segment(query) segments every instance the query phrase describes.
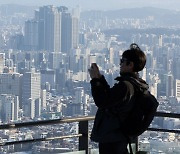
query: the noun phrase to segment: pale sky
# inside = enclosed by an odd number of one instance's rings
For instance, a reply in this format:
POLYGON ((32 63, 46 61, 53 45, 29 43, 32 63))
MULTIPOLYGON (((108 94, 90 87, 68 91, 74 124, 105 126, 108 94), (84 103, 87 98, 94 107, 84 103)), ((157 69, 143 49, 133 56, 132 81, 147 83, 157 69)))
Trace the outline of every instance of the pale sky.
POLYGON ((31 5, 35 6, 52 5, 60 6, 64 5, 71 8, 72 7, 74 7, 78 5, 84 10, 96 9, 101 10, 109 10, 126 8, 143 7, 148 6, 160 8, 172 9, 176 10, 180 10, 180 0, 0 0, 0 5, 3 4, 12 4, 31 5))

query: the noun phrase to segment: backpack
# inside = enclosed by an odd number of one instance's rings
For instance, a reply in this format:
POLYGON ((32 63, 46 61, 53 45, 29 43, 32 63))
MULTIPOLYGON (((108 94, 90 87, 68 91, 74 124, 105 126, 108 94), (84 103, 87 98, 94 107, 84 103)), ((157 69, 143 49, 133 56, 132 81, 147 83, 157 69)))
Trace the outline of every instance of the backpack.
POLYGON ((133 78, 129 78, 124 81, 130 82, 133 86, 134 90, 134 94, 130 101, 132 101, 133 105, 132 109, 125 120, 123 121, 121 129, 124 134, 129 137, 136 137, 140 135, 145 131, 147 130, 153 119, 157 110, 157 108, 159 104, 156 98, 147 90, 142 92, 143 91, 140 91, 139 87, 137 84, 137 80, 133 78))

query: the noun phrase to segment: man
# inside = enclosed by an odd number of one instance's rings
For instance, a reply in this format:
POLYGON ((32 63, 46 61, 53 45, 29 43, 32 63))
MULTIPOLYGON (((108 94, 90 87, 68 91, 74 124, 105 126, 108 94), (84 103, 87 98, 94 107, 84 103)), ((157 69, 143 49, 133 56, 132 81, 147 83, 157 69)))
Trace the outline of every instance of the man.
POLYGON ((138 72, 143 69, 146 63, 146 57, 143 51, 139 48, 137 44, 131 44, 129 49, 123 52, 122 57, 120 61, 120 75, 122 76, 116 78, 117 82, 111 89, 104 77, 99 71, 98 66, 94 63, 92 64, 90 70, 89 68, 89 73, 92 80, 90 81, 91 85, 92 95, 96 105, 98 108, 96 115, 92 132, 91 137, 92 140, 99 143, 99 154, 127 154, 128 152, 127 147, 128 143, 128 139, 121 129, 123 122, 127 117, 131 110, 133 106, 131 99, 135 92, 134 86, 130 82, 126 82, 126 79, 133 78, 137 81, 138 87, 142 89, 148 89, 147 83, 138 76, 138 72))

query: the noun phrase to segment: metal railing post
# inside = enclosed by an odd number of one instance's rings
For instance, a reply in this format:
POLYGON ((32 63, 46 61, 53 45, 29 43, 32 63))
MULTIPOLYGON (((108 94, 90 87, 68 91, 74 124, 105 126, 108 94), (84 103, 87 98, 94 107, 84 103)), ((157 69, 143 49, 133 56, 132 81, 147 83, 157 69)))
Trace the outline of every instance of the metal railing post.
POLYGON ((138 137, 134 137, 136 138, 131 138, 131 145, 134 144, 133 149, 134 154, 135 153, 138 152, 138 137))
POLYGON ((136 137, 135 142, 135 151, 138 152, 138 137, 136 137))
POLYGON ((83 134, 81 135, 83 136, 79 137, 79 152, 81 150, 85 150, 86 152, 86 154, 88 154, 88 147, 89 143, 88 134, 88 121, 80 121, 79 124, 79 134, 83 134))

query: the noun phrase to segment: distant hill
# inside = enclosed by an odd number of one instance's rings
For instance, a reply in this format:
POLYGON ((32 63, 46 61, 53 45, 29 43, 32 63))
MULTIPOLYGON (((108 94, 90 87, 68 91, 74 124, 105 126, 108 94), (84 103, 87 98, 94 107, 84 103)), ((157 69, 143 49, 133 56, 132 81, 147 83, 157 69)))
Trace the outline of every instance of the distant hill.
POLYGON ((105 16, 112 19, 115 18, 144 18, 148 16, 154 16, 159 17, 167 14, 171 14, 175 12, 175 11, 170 10, 166 9, 162 9, 150 7, 145 7, 141 8, 129 8, 117 10, 107 11, 96 11, 98 10, 90 11, 86 11, 81 13, 81 16, 82 18, 87 17, 91 17, 97 13, 98 14, 102 14, 100 15, 105 16))
POLYGON ((23 13, 27 14, 31 16, 34 14, 34 10, 38 8, 34 6, 16 5, 18 4, 2 4, 4 5, 0 5, 0 14, 5 16, 12 15, 15 13, 23 13))
POLYGON ((114 19, 131 18, 135 18, 141 19, 146 18, 153 15, 155 23, 160 23, 161 25, 165 25, 169 26, 174 25, 180 25, 180 12, 172 10, 155 8, 151 7, 144 7, 142 8, 129 8, 117 10, 107 11, 96 11, 98 10, 90 11, 86 11, 81 13, 81 19, 83 20, 92 19, 96 19, 104 17, 106 17, 109 19, 114 19))
POLYGON ((104 12, 104 15, 110 18, 144 18, 148 16, 156 16, 154 17, 162 16, 166 14, 170 14, 175 11, 173 11, 165 9, 162 9, 150 7, 145 7, 141 8, 134 8, 124 9, 113 11, 108 11, 104 12))

